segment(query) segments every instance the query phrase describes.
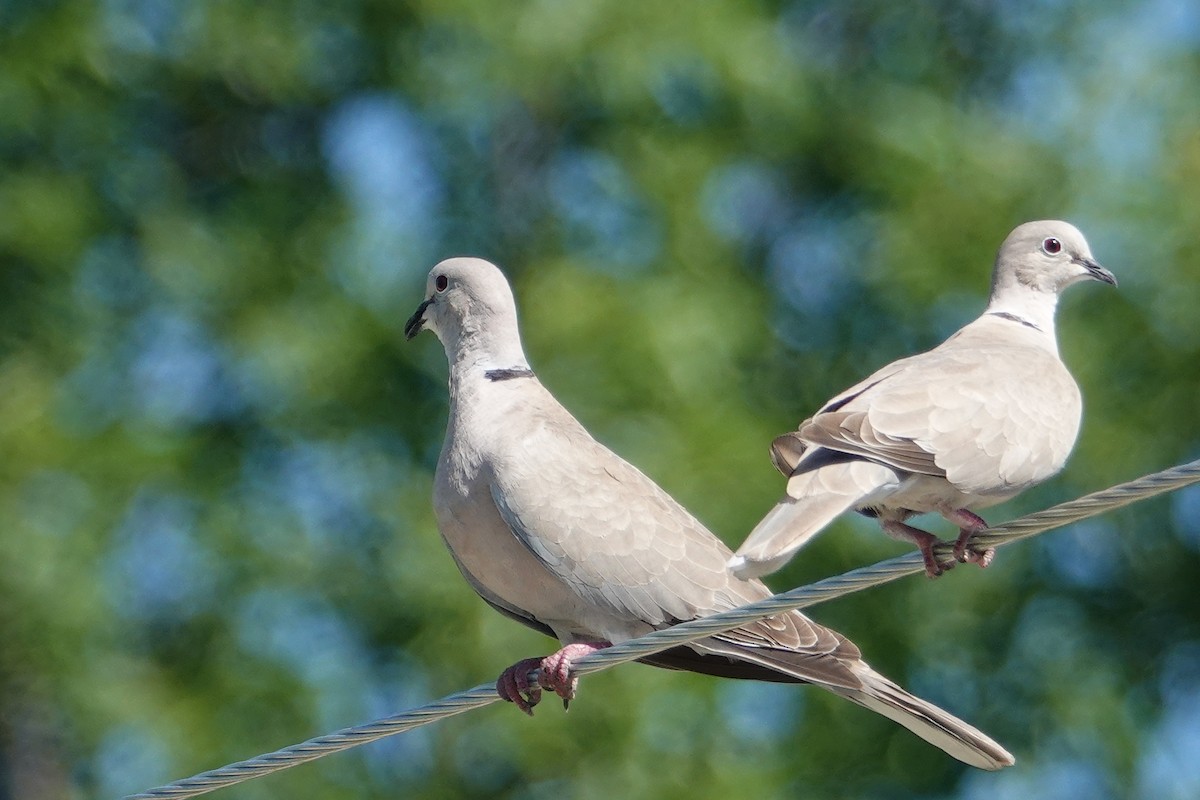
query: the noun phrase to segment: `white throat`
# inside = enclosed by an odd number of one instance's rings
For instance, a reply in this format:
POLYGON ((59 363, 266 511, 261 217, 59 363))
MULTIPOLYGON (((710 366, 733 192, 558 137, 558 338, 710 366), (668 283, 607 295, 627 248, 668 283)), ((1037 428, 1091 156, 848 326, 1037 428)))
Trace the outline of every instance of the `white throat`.
POLYGON ((486 380, 489 373, 504 372, 531 372, 523 350, 516 323, 498 324, 494 319, 491 324, 480 326, 464 324, 459 335, 443 341, 450 367, 451 385, 462 385, 467 382, 486 380))
POLYGON ((1059 295, 1053 292, 1045 292, 1022 286, 1011 286, 993 296, 985 310, 985 314, 1011 318, 1015 321, 1042 332, 1046 337, 1053 352, 1057 353, 1055 330, 1055 312, 1059 295))

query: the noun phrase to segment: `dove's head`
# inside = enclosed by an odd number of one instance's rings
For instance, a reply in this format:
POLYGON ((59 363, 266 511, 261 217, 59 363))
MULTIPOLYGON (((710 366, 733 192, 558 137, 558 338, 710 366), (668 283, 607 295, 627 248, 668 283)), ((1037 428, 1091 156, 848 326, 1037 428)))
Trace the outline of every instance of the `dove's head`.
POLYGON ((468 359, 474 364, 495 367, 527 367, 520 343, 515 303, 511 289, 503 273, 494 264, 478 258, 459 257, 441 261, 430 271, 427 281, 425 298, 403 328, 406 338, 411 339, 424 329, 429 329, 441 340, 453 364, 468 359))
POLYGON ((1013 230, 1003 242, 998 253, 993 276, 992 293, 993 301, 1002 292, 1021 287, 1056 296, 1072 284, 1085 280, 1096 280, 1115 286, 1116 278, 1095 260, 1082 233, 1070 223, 1054 220, 1027 222, 1013 230))

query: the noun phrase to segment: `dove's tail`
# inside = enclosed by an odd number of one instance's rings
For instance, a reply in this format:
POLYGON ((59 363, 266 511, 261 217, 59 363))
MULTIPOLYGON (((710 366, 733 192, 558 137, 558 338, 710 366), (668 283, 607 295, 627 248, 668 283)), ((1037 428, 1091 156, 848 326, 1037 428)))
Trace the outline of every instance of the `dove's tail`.
MULTIPOLYGON (((780 673, 780 677, 765 678, 769 680, 791 679, 819 686, 900 724, 926 741, 964 763, 981 769, 997 770, 1015 763, 1012 755, 984 733, 936 706, 909 693, 857 657, 858 649, 841 637, 842 645, 836 652, 825 653, 746 645, 744 641, 732 641, 722 634, 691 645, 705 651, 780 673)), ((734 673, 703 670, 728 676, 763 679, 763 675, 751 672, 734 673)), ((689 665, 669 665, 677 668, 694 669, 689 665)))
POLYGON ((818 494, 797 499, 790 496, 784 498, 759 522, 728 563, 728 567, 736 577, 746 580, 772 573, 784 566, 798 550, 840 514, 852 507, 857 497, 838 494, 818 494))
POLYGON ((913 695, 863 663, 857 671, 864 687, 857 691, 833 686, 826 686, 838 694, 890 719, 905 727, 923 739, 964 763, 984 770, 996 770, 1015 764, 1015 759, 1008 751, 981 731, 941 709, 913 695))
POLYGON ((808 469, 794 474, 789 478, 786 495, 758 524, 728 563, 730 570, 739 578, 748 579, 771 573, 782 567, 798 550, 839 515, 854 506, 874 491, 896 481, 896 473, 889 468, 878 463, 852 458, 808 469))

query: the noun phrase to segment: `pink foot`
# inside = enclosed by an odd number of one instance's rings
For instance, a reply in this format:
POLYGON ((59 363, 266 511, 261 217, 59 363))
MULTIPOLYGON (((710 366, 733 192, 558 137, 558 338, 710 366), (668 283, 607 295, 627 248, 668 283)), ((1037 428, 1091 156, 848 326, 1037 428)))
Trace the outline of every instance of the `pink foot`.
POLYGON ((571 675, 571 667, 574 660, 603 648, 611 646, 610 642, 594 642, 592 643, 575 643, 564 647, 543 659, 539 676, 539 682, 544 689, 553 691, 563 699, 564 709, 568 708, 570 700, 574 698, 578 683, 578 678, 571 675))
POLYGON ((934 551, 934 547, 942 542, 934 535, 896 520, 881 520, 881 526, 885 533, 895 538, 915 544, 921 553, 924 561, 926 573, 929 578, 935 578, 954 566, 956 562, 952 560, 939 561, 934 551))
POLYGON ((530 716, 534 715, 532 708, 540 702, 542 690, 539 684, 529 682, 529 676, 532 671, 540 669, 542 660, 538 658, 529 658, 518 662, 504 670, 496 681, 496 691, 503 700, 514 703, 520 710, 530 716))
POLYGON ((960 527, 960 533, 955 542, 953 553, 958 562, 970 562, 978 564, 981 568, 985 568, 993 561, 995 554, 995 549, 991 547, 980 547, 970 546, 970 540, 974 536, 987 528, 987 523, 981 517, 966 509, 953 509, 946 507, 939 510, 947 520, 960 527))
POLYGON ((533 658, 520 661, 505 670, 496 681, 497 692, 502 699, 513 703, 524 712, 532 716, 534 707, 540 701, 542 689, 553 691, 563 699, 564 709, 568 708, 570 700, 574 698, 578 684, 578 678, 571 675, 571 666, 574 660, 597 650, 611 646, 610 642, 573 643, 544 658, 533 658), (537 683, 531 684, 528 676, 535 668, 538 672, 537 683))

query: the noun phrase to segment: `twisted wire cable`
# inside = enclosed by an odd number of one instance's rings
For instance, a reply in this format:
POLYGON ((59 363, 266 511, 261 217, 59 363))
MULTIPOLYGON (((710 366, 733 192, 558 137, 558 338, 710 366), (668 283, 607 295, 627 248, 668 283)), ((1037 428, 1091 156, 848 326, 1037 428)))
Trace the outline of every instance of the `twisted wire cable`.
MULTIPOLYGON (((911 553, 859 568, 738 608, 680 624, 588 654, 573 663, 574 674, 585 675, 745 625, 761 618, 805 607, 924 571, 924 561, 918 552, 911 553)), ((396 734, 500 701, 493 683, 487 683, 363 725, 348 728, 130 796, 126 800, 148 800, 166 798, 189 798, 396 734)), ((971 539, 974 545, 1000 546, 1199 482, 1200 464, 1197 460, 1124 483, 990 528, 971 539)), ((949 543, 938 546, 941 554, 949 555, 949 543)))

